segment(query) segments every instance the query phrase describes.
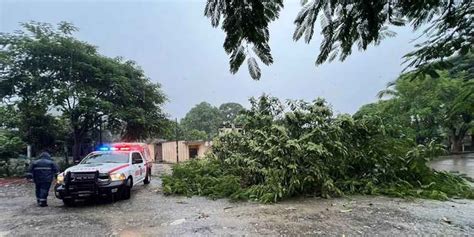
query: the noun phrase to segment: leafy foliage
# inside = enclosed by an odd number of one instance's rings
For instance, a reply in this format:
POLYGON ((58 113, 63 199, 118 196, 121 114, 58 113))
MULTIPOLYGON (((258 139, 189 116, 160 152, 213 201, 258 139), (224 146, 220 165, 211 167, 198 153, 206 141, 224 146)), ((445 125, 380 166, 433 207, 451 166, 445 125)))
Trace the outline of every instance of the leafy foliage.
POLYGON ((5 160, 9 158, 13 158, 18 157, 20 151, 25 147, 23 142, 20 137, 7 133, 0 133, 0 158, 1 160, 5 160))
POLYGON ((13 128, 17 128, 18 126, 18 120, 19 120, 17 112, 14 107, 15 106, 9 105, 5 106, 0 106, 0 129, 2 128, 6 129, 13 128))
POLYGON ((474 198, 474 190, 461 178, 445 173, 431 170, 426 164, 427 160, 440 154, 441 147, 435 143, 413 147, 413 141, 404 137, 400 131, 376 116, 365 116, 355 119, 348 115, 334 116, 330 108, 323 99, 318 99, 310 103, 302 101, 288 101, 286 108, 277 98, 263 96, 256 100, 251 100, 252 108, 243 114, 244 127, 242 133, 233 132, 219 136, 213 143, 213 152, 205 159, 174 166, 172 175, 163 177, 164 192, 169 194, 202 195, 214 197, 230 197, 236 199, 251 199, 263 202, 275 202, 284 198, 302 195, 312 195, 326 197, 332 197, 348 194, 384 194, 394 196, 407 196, 440 199, 456 196, 474 198))
MULTIPOLYGON (((208 0, 206 5, 204 15, 211 19, 211 23, 213 27, 219 26, 222 17, 222 28, 226 33, 224 48, 227 54, 230 54, 230 69, 231 73, 236 73, 249 54, 257 56, 265 65, 269 65, 273 63, 273 59, 270 52, 268 26, 270 22, 278 18, 279 11, 283 5, 283 0, 249 0, 245 1, 235 0, 208 0), (253 50, 248 49, 250 46, 253 50)), ((248 57, 248 63, 252 78, 258 80, 260 77, 260 70, 254 57, 248 57)))
MULTIPOLYGON (((33 145, 33 154, 43 148, 52 147, 57 143, 64 139, 67 133, 67 128, 60 122, 58 118, 48 114, 45 106, 28 104, 23 101, 15 104, 14 105, 0 106, 0 128, 3 128, 7 133, 15 136, 21 138, 21 141, 28 144, 33 145)), ((25 147, 21 147, 21 151, 25 151, 25 147)))
POLYGON ((59 141, 65 138, 68 133, 68 129, 63 124, 59 122, 59 119, 47 113, 47 108, 43 106, 34 106, 19 102, 17 111, 18 117, 17 124, 18 122, 18 133, 22 138, 22 140, 34 146, 34 151, 37 152, 44 148, 51 148, 59 141))
MULTIPOLYGON (((418 67, 421 72, 435 75, 438 70, 448 65, 443 61, 438 61, 436 65, 429 62, 459 54, 464 55, 472 51, 474 16, 474 5, 471 0, 461 0, 457 1, 447 0, 412 1, 408 0, 392 1, 388 0, 376 1, 316 0, 303 0, 301 9, 294 22, 296 26, 293 37, 296 41, 303 38, 307 44, 312 40, 318 18, 321 18, 321 34, 323 38, 318 56, 316 60, 317 65, 333 60, 338 57, 341 61, 351 54, 354 46, 361 50, 366 50, 371 44, 377 45, 385 38, 396 35, 388 28, 394 26, 401 26, 409 24, 416 30, 428 24, 422 35, 428 39, 424 42, 415 45, 416 50, 406 55, 407 68, 418 67)), ((269 44, 269 23, 277 19, 283 4, 283 0, 208 0, 205 9, 205 14, 211 21, 212 26, 217 27, 221 23, 226 36, 224 47, 225 51, 231 55, 230 65, 232 74, 236 72, 247 57, 252 78, 258 80, 260 76, 260 70, 253 58, 253 53, 266 65, 270 65, 273 61, 269 44), (253 52, 246 49, 250 46, 254 48, 253 52)))
POLYGON ((123 78, 118 78, 112 82, 116 92, 107 100, 114 101, 114 107, 110 111, 111 114, 108 119, 111 126, 121 130, 122 140, 129 141, 141 140, 158 135, 161 135, 168 124, 166 122, 166 117, 161 107, 162 104, 166 101, 166 97, 162 91, 160 84, 152 83, 145 75, 143 70, 132 61, 128 61, 124 62, 118 61, 118 76, 123 78))
POLYGON ((239 191, 240 189, 239 180, 239 176, 225 175, 224 170, 221 168, 219 163, 214 160, 209 160, 193 160, 182 164, 173 168, 173 176, 163 176, 163 182, 166 183, 163 188, 164 192, 170 194, 180 194, 189 196, 196 195, 203 195, 215 198, 221 198, 229 196, 239 191))

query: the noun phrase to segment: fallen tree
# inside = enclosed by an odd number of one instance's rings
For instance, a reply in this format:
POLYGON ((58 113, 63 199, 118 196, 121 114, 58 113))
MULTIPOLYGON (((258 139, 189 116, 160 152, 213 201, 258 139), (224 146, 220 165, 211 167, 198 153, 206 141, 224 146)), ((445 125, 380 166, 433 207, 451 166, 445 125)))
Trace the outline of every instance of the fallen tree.
POLYGON ((257 100, 251 99, 252 107, 241 115, 244 127, 241 133, 234 132, 220 136, 215 140, 212 153, 202 160, 195 160, 174 166, 172 174, 163 176, 163 189, 166 194, 197 195, 209 196, 213 198, 229 197, 233 199, 249 199, 267 203, 290 197, 303 195, 318 196, 329 198, 349 194, 380 194, 401 197, 418 197, 444 200, 451 197, 474 198, 474 190, 460 177, 448 173, 435 171, 429 168, 426 163, 430 158, 438 156, 443 149, 435 143, 416 146, 414 140, 406 135, 396 124, 385 124, 378 116, 365 116, 355 119, 348 115, 334 116, 331 109, 323 99, 317 99, 311 103, 300 101, 289 101, 287 108, 276 98, 262 96, 257 100))

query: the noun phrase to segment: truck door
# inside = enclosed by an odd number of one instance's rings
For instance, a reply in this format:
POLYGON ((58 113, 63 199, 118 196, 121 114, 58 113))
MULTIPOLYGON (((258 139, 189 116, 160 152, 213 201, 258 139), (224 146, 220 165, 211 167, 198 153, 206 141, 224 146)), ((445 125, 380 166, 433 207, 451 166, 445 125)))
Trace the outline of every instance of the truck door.
POLYGON ((146 169, 143 158, 139 152, 134 152, 133 154, 132 152, 132 157, 133 175, 135 183, 137 183, 141 181, 145 178, 146 173, 146 169))

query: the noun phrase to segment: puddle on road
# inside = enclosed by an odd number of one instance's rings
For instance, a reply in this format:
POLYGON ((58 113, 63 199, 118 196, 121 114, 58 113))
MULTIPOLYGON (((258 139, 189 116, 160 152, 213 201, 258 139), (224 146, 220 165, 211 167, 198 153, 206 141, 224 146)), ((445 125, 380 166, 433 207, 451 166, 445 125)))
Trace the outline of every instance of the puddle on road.
POLYGON ((431 167, 436 170, 445 171, 458 172, 466 175, 472 178, 474 178, 474 153, 469 154, 461 155, 456 155, 444 157, 442 157, 439 159, 430 162, 430 167, 431 167))

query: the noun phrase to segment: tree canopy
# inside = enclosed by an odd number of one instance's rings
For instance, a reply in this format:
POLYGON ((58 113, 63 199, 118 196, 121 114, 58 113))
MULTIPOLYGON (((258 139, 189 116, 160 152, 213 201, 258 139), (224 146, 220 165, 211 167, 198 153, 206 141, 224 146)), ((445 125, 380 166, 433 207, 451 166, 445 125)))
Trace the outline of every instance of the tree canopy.
POLYGON ((192 108, 181 121, 181 124, 185 130, 190 131, 196 130, 199 131, 203 131, 207 135, 207 139, 214 137, 218 132, 219 126, 222 124, 223 120, 221 112, 219 109, 206 102, 201 102, 192 108))
POLYGON ((225 103, 219 106, 219 109, 221 112, 224 124, 225 123, 235 123, 235 121, 240 112, 244 111, 244 107, 241 104, 232 102, 227 102, 229 103, 225 103))
MULTIPOLYGON (((220 127, 226 124, 235 124, 239 114, 245 110, 243 106, 238 103, 233 102, 223 103, 217 108, 206 102, 201 102, 192 108, 181 121, 178 125, 178 139, 191 140, 207 140, 211 139, 217 135, 220 127)), ((170 136, 175 139, 176 135, 170 136)))
POLYGON ((452 151, 457 152, 461 151, 462 141, 464 137, 474 126, 474 88, 471 81, 464 79, 468 77, 472 78, 474 74, 469 70, 461 70, 460 67, 466 62, 472 61, 472 55, 467 55, 451 59, 456 63, 456 66, 447 70, 437 72, 440 76, 436 78, 420 78, 413 80, 412 73, 408 73, 401 76, 395 81, 390 83, 387 88, 379 93, 380 98, 390 98, 375 103, 364 106, 353 116, 360 117, 364 115, 376 115, 381 117, 385 121, 400 126, 400 130, 404 131, 406 136, 412 137, 419 144, 426 144, 433 140, 440 142, 445 142, 452 145, 452 151))
MULTIPOLYGON (((389 27, 409 25, 414 29, 424 29, 422 34, 427 40, 415 45, 416 49, 405 56, 407 67, 421 68, 421 72, 436 74, 436 70, 448 66, 441 59, 459 54, 465 55, 473 50, 472 45, 474 38, 472 32, 474 24, 474 6, 471 0, 438 0, 416 1, 405 0, 395 1, 386 0, 378 1, 315 0, 301 0, 302 8, 294 21, 296 26, 293 35, 295 41, 302 39, 308 44, 313 39, 317 20, 321 21, 320 32, 323 38, 316 61, 316 65, 338 58, 343 61, 352 53, 354 46, 361 50, 365 50, 371 45, 378 45, 385 37, 395 36, 389 27), (429 64, 437 59, 439 64, 429 64)), ((266 65, 273 64, 273 59, 269 43, 270 37, 269 24, 277 19, 280 11, 283 7, 283 0, 207 0, 204 15, 209 18, 213 27, 221 26, 226 35, 223 47, 230 56, 230 72, 235 74, 246 59, 251 77, 256 80, 260 79, 261 73, 256 58, 266 65)))

